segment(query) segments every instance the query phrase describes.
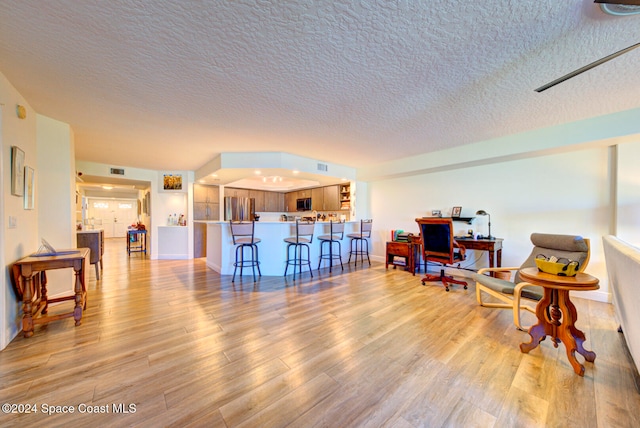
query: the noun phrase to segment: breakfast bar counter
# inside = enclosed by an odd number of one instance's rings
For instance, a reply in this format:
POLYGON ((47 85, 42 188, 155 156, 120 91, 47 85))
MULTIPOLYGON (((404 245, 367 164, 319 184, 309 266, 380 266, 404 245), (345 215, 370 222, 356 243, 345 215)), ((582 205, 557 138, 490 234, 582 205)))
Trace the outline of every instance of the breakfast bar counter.
MULTIPOLYGON (((287 245, 283 240, 288 237, 295 236, 295 222, 289 221, 285 222, 279 221, 257 221, 255 225, 254 236, 262 241, 257 245, 261 272, 263 276, 284 276, 287 255, 287 245)), ((232 275, 234 270, 233 264, 235 259, 235 247, 232 239, 229 222, 213 221, 201 221, 207 225, 207 236, 206 263, 208 267, 223 275, 232 275)), ((321 235, 328 235, 330 226, 328 221, 315 223, 313 242, 309 244, 311 265, 314 270, 318 267, 320 252, 320 240, 316 238, 321 235)), ((343 263, 346 263, 349 257, 349 238, 345 237, 350 233, 357 232, 359 228, 359 221, 346 221, 344 238, 341 242, 341 251, 343 263)), ((323 260, 321 267, 328 267, 328 260, 323 260)))

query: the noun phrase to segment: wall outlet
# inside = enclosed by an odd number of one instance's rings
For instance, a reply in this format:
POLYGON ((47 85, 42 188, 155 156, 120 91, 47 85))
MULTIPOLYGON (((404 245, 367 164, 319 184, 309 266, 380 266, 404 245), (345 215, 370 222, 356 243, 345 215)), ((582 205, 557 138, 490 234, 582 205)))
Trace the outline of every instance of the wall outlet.
POLYGON ((9 216, 8 228, 11 229, 16 229, 17 227, 17 217, 15 216, 9 216))

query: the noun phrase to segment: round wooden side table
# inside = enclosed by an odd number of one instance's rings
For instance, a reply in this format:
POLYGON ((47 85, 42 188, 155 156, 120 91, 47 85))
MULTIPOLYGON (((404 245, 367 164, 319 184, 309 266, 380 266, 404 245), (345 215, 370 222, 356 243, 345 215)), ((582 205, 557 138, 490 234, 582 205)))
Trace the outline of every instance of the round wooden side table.
POLYGON ((595 362, 596 353, 584 349, 583 343, 586 339, 584 333, 574 326, 577 319, 577 310, 570 300, 569 291, 578 290, 582 291, 595 290, 599 289, 599 279, 584 273, 578 273, 573 277, 564 277, 540 272, 536 267, 520 269, 520 275, 526 282, 544 287, 544 294, 536 308, 536 315, 538 319, 538 323, 529 329, 530 342, 521 344, 520 348, 523 353, 527 353, 538 346, 541 341, 548 335, 554 343, 554 347, 558 348, 558 341, 562 342, 565 346, 568 359, 576 374, 583 376, 585 368, 575 357, 576 351, 584 357, 586 361, 595 362))

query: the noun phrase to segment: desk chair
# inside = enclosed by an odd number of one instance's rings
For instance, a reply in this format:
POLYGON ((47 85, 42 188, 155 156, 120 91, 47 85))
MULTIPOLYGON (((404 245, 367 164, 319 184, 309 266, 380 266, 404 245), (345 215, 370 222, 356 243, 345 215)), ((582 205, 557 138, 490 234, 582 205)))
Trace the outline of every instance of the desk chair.
POLYGON ((513 311, 514 323, 519 330, 527 331, 529 327, 523 327, 521 323, 520 310, 523 309, 535 314, 536 307, 522 303, 522 299, 538 302, 544 296, 541 287, 522 281, 518 273, 520 269, 528 267, 536 267, 535 258, 540 254, 549 257, 554 256, 559 259, 564 258, 579 262, 578 272, 583 272, 587 265, 590 257, 590 241, 579 236, 551 234, 533 233, 530 238, 534 247, 530 255, 520 267, 501 267, 480 269, 473 277, 476 282, 476 297, 479 304, 485 307, 509 309, 513 311), (485 275, 494 272, 509 272, 514 280, 507 280, 485 275), (503 302, 499 303, 483 301, 483 292, 503 302))
POLYGON ((348 234, 347 237, 351 239, 350 244, 350 250, 348 263, 350 263, 352 254, 354 257, 354 265, 356 267, 358 255, 361 259, 361 264, 363 264, 363 257, 366 255, 369 265, 371 265, 369 257, 369 244, 367 239, 371 237, 372 227, 372 219, 362 219, 360 222, 360 228, 358 232, 348 234))
POLYGON ((440 275, 433 275, 425 274, 421 281, 424 286, 427 281, 438 281, 442 282, 447 292, 449 292, 449 284, 456 284, 463 285, 467 290, 467 283, 445 275, 445 267, 465 259, 465 248, 457 243, 454 238, 452 219, 436 218, 417 218, 416 221, 419 226, 422 243, 422 248, 425 265, 425 272, 428 272, 428 265, 429 261, 435 262, 441 264, 440 275))
POLYGON ((333 259, 339 259, 342 270, 344 270, 341 257, 341 241, 344 237, 344 233, 345 223, 342 221, 336 222, 330 221, 330 235, 322 235, 317 238, 321 241, 320 248, 320 255, 318 267, 319 270, 323 259, 329 259, 329 270, 331 274, 332 269, 333 259), (337 254, 333 252, 333 245, 335 242, 338 246, 338 250, 337 254), (328 246, 328 254, 323 252, 326 243, 328 246))
POLYGON ((262 241, 254 236, 254 229, 255 225, 254 221, 248 222, 229 221, 233 242, 236 246, 234 268, 234 272, 232 282, 234 282, 238 266, 241 271, 240 275, 242 276, 242 269, 250 267, 252 268, 254 282, 256 282, 255 268, 257 267, 259 277, 261 274, 259 265, 258 250, 257 244, 262 241), (245 250, 250 250, 250 258, 245 258, 245 250))
POLYGON ((300 275, 303 263, 304 264, 308 265, 310 276, 313 277, 310 262, 310 250, 308 244, 312 243, 315 226, 315 222, 309 221, 302 222, 296 219, 295 232, 296 232, 295 236, 290 237, 283 239, 287 244, 287 258, 284 276, 286 276, 289 265, 294 265, 293 280, 295 280, 295 276, 296 266, 298 266, 298 271, 300 275), (306 258, 303 258, 302 252, 306 247, 306 258), (292 259, 290 252, 291 247, 294 249, 294 254, 292 259))

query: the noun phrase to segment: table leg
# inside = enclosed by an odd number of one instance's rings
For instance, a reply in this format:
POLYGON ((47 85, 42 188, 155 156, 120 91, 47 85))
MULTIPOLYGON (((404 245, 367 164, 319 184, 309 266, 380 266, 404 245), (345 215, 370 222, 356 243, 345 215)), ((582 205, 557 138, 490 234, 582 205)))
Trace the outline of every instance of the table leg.
POLYGON ((25 338, 33 336, 34 325, 32 315, 32 284, 32 276, 21 276, 24 284, 23 297, 23 317, 22 321, 23 329, 23 334, 25 338))
POLYGON ((81 321, 83 313, 84 301, 84 289, 83 272, 83 268, 81 267, 78 269, 74 268, 75 276, 75 302, 74 315, 75 325, 77 326, 81 325, 81 321))
POLYGON ((531 338, 530 342, 526 343, 521 343, 520 346, 521 352, 526 353, 536 348, 542 340, 546 339, 546 335, 551 333, 551 325, 547 319, 546 311, 552 302, 552 294, 550 289, 545 288, 543 297, 538 304, 536 308, 536 315, 538 319, 538 323, 531 327, 528 332, 531 338))
POLYGON ((42 312, 40 313, 44 314, 48 314, 48 303, 47 280, 46 273, 47 272, 43 271, 39 273, 38 274, 40 279, 41 291, 41 302, 44 302, 44 306, 42 312))

